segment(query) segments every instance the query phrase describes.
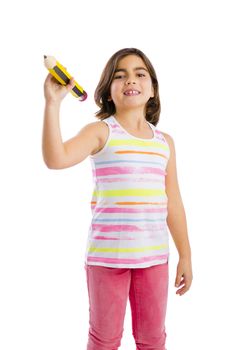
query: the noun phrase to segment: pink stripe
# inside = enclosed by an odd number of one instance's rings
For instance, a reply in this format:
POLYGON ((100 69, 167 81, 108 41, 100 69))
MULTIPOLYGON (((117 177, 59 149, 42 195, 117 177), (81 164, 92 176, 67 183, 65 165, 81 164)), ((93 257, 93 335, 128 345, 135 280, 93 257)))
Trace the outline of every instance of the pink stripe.
POLYGON ((143 227, 135 226, 137 225, 123 224, 116 225, 112 224, 110 225, 104 224, 92 224, 92 227, 93 231, 104 232, 113 232, 122 231, 127 232, 136 231, 141 232, 158 230, 162 230, 166 227, 165 226, 164 224, 144 224, 143 227))
POLYGON ((128 232, 135 231, 143 231, 137 227, 138 226, 132 225, 112 225, 114 224, 110 225, 94 224, 92 224, 92 228, 94 231, 103 232, 109 232, 124 231, 128 232))
MULTIPOLYGON (((111 178, 99 178, 98 177, 97 182, 102 183, 121 182, 125 182, 130 180, 129 179, 124 177, 118 178, 115 177, 111 178)), ((153 183, 157 182, 164 183, 164 179, 146 178, 134 178, 133 180, 136 182, 153 182, 153 183)))
MULTIPOLYGON (((131 237, 124 236, 120 238, 105 236, 93 236, 92 239, 95 240, 119 240, 123 241, 128 240, 133 240, 133 241, 137 240, 136 235, 135 238, 131 238, 131 237)), ((156 235, 151 235, 143 237, 146 239, 153 239, 158 238, 158 237, 157 233, 156 235)))
POLYGON ((165 255, 147 257, 143 257, 138 259, 123 259, 111 258, 93 257, 89 257, 88 256, 87 261, 94 262, 99 262, 117 264, 138 264, 150 261, 157 260, 161 260, 166 259, 168 258, 168 254, 163 254, 165 255))
MULTIPOLYGON (((167 212, 167 208, 129 208, 114 208, 96 207, 95 212, 108 213, 163 213, 161 212, 165 213, 167 212)), ((93 208, 96 206, 92 206, 93 208)))
POLYGON ((136 240, 136 238, 134 238, 124 237, 124 239, 120 238, 109 237, 103 236, 93 236, 92 240, 93 239, 100 240, 136 240))
POLYGON ((93 176, 104 176, 118 174, 116 175, 123 174, 144 174, 146 173, 151 174, 155 174, 164 175, 167 173, 163 170, 158 168, 148 167, 103 167, 105 168, 94 169, 92 170, 93 174, 93 176))
POLYGON ((117 124, 109 123, 110 125, 113 129, 117 129, 120 128, 117 124))

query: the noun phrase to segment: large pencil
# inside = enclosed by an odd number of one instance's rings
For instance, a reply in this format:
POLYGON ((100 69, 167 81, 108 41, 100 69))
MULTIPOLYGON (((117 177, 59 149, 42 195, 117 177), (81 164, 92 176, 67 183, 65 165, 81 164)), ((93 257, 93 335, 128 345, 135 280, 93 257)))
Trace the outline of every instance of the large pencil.
MULTIPOLYGON (((67 85, 72 77, 62 65, 57 61, 55 57, 52 56, 48 56, 44 55, 44 62, 45 66, 48 70, 57 80, 57 81, 63 85, 67 85)), ((75 85, 71 92, 75 97, 79 99, 79 101, 83 101, 87 98, 87 94, 81 86, 75 81, 75 85)))

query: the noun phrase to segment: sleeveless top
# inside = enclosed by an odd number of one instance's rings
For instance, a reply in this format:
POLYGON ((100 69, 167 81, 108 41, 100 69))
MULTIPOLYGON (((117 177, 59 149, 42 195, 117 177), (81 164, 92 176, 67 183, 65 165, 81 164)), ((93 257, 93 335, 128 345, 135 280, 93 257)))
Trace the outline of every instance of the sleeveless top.
POLYGON ((148 125, 152 128, 154 136, 150 140, 136 137, 128 133, 119 123, 113 115, 103 120, 109 126, 109 134, 105 145, 99 152, 89 156, 92 168, 94 185, 91 202, 92 219, 90 224, 84 263, 88 265, 96 265, 117 268, 143 268, 168 262, 169 252, 169 235, 166 221, 167 215, 167 196, 165 190, 166 167, 170 153, 169 145, 161 132, 157 130, 153 124, 147 121, 148 125))

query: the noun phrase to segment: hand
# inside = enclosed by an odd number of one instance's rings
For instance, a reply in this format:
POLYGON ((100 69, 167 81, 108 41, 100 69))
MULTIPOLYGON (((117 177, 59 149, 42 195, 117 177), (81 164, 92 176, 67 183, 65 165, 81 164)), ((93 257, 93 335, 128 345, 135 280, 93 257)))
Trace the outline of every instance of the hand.
POLYGON ((177 267, 177 273, 175 283, 175 287, 179 288, 176 292, 176 294, 182 295, 188 291, 191 285, 193 277, 192 273, 191 258, 180 258, 177 267))
POLYGON ((73 77, 71 78, 69 83, 65 86, 62 85, 49 73, 47 77, 46 78, 44 85, 44 95, 47 102, 61 102, 64 97, 72 90, 75 85, 74 79, 73 77))

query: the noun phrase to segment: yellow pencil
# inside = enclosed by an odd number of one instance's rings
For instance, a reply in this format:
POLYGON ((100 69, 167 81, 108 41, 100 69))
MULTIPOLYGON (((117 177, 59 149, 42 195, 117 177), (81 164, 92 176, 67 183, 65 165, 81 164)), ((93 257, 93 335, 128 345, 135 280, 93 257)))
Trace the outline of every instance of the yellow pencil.
MULTIPOLYGON (((57 80, 57 81, 63 85, 67 85, 69 82, 71 77, 72 77, 62 65, 57 61, 55 57, 52 56, 48 56, 44 55, 44 64, 45 66, 48 70, 57 80)), ((71 91, 72 94, 80 100, 78 101, 83 101, 87 99, 87 94, 81 86, 75 81, 75 85, 73 89, 71 91)))

